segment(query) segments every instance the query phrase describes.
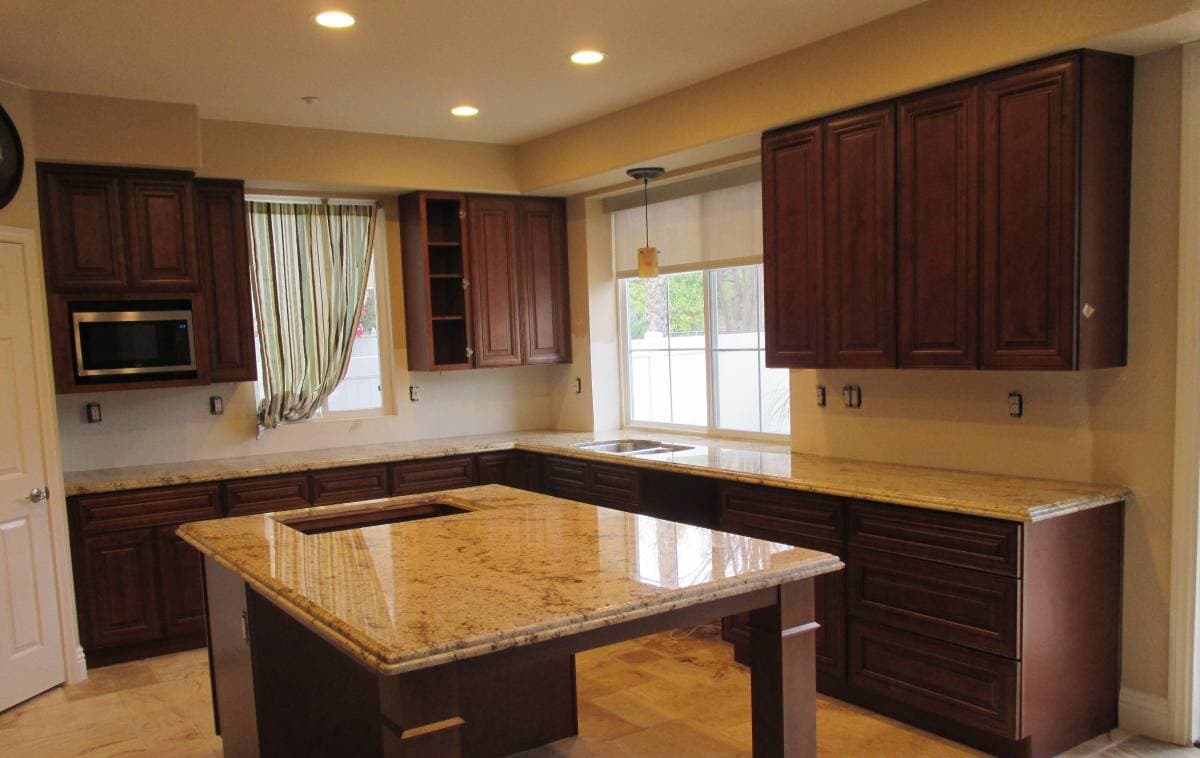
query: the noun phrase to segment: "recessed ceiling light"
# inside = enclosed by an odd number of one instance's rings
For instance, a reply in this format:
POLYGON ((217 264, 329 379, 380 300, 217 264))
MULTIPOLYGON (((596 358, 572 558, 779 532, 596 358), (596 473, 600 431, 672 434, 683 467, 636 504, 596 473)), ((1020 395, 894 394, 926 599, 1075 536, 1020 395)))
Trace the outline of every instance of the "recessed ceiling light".
POLYGON ((471 117, 476 115, 479 113, 479 109, 470 105, 457 105, 450 110, 452 114, 459 117, 471 117))
POLYGON ((346 28, 352 26, 356 23, 355 17, 350 14, 343 11, 335 10, 329 10, 317 14, 314 18, 315 23, 328 28, 346 28))
POLYGON ((573 63, 580 65, 594 65, 603 61, 605 57, 604 53, 594 50, 580 50, 571 54, 570 59, 573 63))

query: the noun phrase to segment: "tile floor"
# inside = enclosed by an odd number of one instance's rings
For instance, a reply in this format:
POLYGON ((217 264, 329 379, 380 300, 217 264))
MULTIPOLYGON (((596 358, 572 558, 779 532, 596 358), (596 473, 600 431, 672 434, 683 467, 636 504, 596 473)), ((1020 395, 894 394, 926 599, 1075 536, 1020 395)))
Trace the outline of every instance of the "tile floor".
MULTIPOLYGON (((524 753, 525 758, 560 756, 748 756, 750 747, 749 672, 732 661, 729 647, 719 641, 710 626, 694 630, 657 635, 579 655, 577 670, 580 699, 580 736, 524 753)), ((221 756, 220 739, 212 735, 206 655, 199 650, 92 670, 85 684, 58 688, 0 714, 0 754, 6 758, 33 756, 132 756, 181 757, 221 756)), ((818 726, 821 757, 920 756, 924 758, 963 758, 981 753, 839 701, 822 697, 818 698, 818 726)), ((1174 747, 1115 732, 1072 750, 1070 757, 1104 756, 1108 758, 1200 758, 1200 750, 1174 747)))

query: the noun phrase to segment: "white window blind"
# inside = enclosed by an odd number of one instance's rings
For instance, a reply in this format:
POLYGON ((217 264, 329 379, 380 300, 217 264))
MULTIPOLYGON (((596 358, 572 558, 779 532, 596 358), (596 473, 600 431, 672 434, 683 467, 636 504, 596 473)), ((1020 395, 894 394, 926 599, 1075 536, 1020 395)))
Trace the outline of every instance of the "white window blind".
MULTIPOLYGON (((665 271, 711 268, 762 261, 762 219, 761 182, 754 182, 654 203, 649 206, 649 244, 660 249, 660 268, 665 271)), ((638 248, 645 246, 646 236, 645 210, 640 206, 613 211, 613 242, 617 275, 636 273, 638 248)))

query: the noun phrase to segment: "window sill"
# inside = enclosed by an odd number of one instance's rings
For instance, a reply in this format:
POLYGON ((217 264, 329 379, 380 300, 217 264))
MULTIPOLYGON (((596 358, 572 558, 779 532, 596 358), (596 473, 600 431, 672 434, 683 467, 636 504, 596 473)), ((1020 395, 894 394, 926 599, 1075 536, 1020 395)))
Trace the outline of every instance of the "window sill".
POLYGON ((622 427, 622 431, 638 431, 655 432, 729 440, 743 440, 751 442, 765 442, 786 445, 790 446, 791 438, 790 434, 778 434, 709 428, 681 425, 626 422, 622 427))

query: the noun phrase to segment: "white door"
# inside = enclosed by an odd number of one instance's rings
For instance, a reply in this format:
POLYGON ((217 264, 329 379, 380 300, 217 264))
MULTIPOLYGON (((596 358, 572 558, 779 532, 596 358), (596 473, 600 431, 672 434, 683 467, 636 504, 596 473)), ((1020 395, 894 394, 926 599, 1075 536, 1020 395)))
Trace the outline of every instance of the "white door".
POLYGON ((48 499, 41 493, 47 488, 35 372, 32 313, 29 302, 24 245, 0 239, 0 711, 63 682, 65 673, 57 600, 48 499))

